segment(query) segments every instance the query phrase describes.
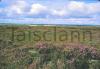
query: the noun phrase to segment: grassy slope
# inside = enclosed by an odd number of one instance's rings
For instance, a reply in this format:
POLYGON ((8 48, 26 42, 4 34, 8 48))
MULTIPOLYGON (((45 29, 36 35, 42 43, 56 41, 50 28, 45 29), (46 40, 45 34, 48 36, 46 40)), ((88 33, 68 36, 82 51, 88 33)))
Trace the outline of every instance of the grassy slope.
MULTIPOLYGON (((3 63, 7 65, 8 64, 13 64, 13 68, 14 67, 13 69, 16 67, 20 67, 17 69, 21 69, 19 68, 21 67, 16 65, 20 65, 21 62, 21 65, 25 65, 26 62, 29 61, 30 56, 29 55, 27 52, 29 50, 32 48, 33 48, 34 45, 39 42, 46 42, 52 43, 60 45, 61 44, 65 44, 63 43, 67 44, 71 43, 76 44, 80 43, 82 44, 94 46, 100 49, 100 27, 98 26, 99 27, 94 26, 28 26, 24 25, 26 26, 0 26, 0 53, 5 55, 3 57, 3 59, 1 55, 0 60, 1 58, 0 62, 1 61, 5 62, 3 63), (83 32, 85 32, 86 31, 91 31, 93 35, 92 36, 92 41, 89 41, 89 35, 87 35, 85 41, 83 41, 83 32), (79 42, 77 38, 77 34, 78 33, 74 34, 74 39, 72 43, 71 40, 71 31, 76 31, 80 33, 80 40, 79 42), (52 39, 49 41, 45 41, 43 37, 43 33, 47 31, 49 31, 49 32, 46 36, 47 39, 52 39), (66 31, 68 34, 68 39, 63 41, 60 40, 59 36, 64 35, 64 36, 61 37, 61 39, 65 39, 65 36, 66 35, 64 31, 66 31), (40 41, 39 40, 38 42, 38 37, 34 36, 34 31, 40 31, 36 34, 41 37, 40 41), (12 27, 14 30, 14 41, 10 40, 12 39, 12 27), (55 41, 54 37, 55 27, 56 27, 56 41, 55 41), (23 39, 23 34, 25 34, 25 38, 26 39, 22 40, 23 39), (29 36, 29 32, 31 32, 31 37, 29 36), (20 39, 22 41, 17 41, 20 39), (21 35, 22 35, 22 36, 18 36, 21 35), (35 41, 36 39, 37 41, 35 41), (25 60, 27 61, 24 61, 25 60), (15 67, 14 66, 15 64, 15 67)), ((10 69, 12 68, 7 68, 10 69)))
POLYGON ((4 40, 6 39, 11 40, 13 35, 12 34, 13 30, 12 32, 12 28, 14 31, 14 42, 18 44, 31 45, 33 45, 38 42, 48 42, 60 44, 64 43, 79 43, 92 44, 98 47, 99 47, 100 43, 100 27, 90 26, 60 26, 62 27, 58 26, 12 26, 14 27, 10 26, 4 26, 0 27, 0 29, 1 33, 0 31, 1 35, 1 36, 4 40), (89 39, 90 35, 88 33, 86 34, 85 41, 83 39, 83 32, 87 32, 85 31, 90 31, 92 34, 92 41, 89 40, 90 38, 89 39), (78 33, 74 33, 73 36, 73 42, 71 40, 72 36, 71 35, 72 31, 74 31, 78 32, 78 33), (79 42, 78 40, 78 36, 79 38, 79 42), (79 36, 78 35, 78 34, 79 32, 79 36), (25 39, 24 37, 25 34, 25 39), (56 27, 56 31, 55 29, 56 27), (5 32, 2 32, 3 31, 5 32), (35 34, 37 35, 34 35, 35 34))

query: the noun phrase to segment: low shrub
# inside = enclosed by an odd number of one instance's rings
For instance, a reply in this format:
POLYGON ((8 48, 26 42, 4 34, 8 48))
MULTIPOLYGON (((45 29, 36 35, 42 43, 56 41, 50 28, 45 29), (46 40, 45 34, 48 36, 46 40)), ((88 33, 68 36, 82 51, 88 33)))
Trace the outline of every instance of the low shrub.
MULTIPOLYGON (((85 46, 80 44, 74 45, 70 44, 72 45, 65 45, 59 46, 51 44, 45 43, 39 43, 41 44, 37 44, 34 48, 35 49, 30 51, 30 52, 33 57, 33 62, 34 60, 38 62, 35 64, 39 67, 36 68, 38 69, 40 68, 45 69, 46 65, 47 66, 49 67, 46 69, 50 68, 51 69, 60 69, 58 68, 63 69, 89 69, 93 66, 90 65, 91 60, 100 60, 100 51, 97 49, 93 47, 89 46, 85 46)), ((98 66, 96 69, 98 68, 99 69, 98 66)))

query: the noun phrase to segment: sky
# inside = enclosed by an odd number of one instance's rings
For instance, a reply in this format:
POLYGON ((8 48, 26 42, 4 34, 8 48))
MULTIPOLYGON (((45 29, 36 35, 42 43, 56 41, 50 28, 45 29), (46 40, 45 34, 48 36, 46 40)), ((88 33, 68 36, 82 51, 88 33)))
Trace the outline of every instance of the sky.
POLYGON ((0 23, 9 23, 26 24, 68 24, 71 25, 69 24, 81 25, 79 24, 84 25, 100 25, 100 1, 98 0, 1 0, 0 3, 0 23))

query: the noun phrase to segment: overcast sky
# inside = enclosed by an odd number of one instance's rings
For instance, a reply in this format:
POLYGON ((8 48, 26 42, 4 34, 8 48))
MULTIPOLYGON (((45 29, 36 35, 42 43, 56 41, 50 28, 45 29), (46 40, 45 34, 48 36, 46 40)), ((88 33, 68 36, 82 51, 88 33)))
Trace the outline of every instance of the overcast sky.
POLYGON ((0 23, 18 23, 27 24, 25 23, 30 24, 30 23, 34 24, 77 24, 75 25, 80 24, 85 25, 83 24, 92 25, 100 25, 100 2, 97 0, 1 0, 0 5, 0 23))

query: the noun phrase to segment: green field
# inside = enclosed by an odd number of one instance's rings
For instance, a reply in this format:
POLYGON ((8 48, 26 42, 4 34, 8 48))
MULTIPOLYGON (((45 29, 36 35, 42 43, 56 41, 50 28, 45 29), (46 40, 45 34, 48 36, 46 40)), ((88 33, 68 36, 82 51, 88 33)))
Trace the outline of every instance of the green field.
MULTIPOLYGON (((31 69, 30 66, 32 66, 33 63, 36 63, 33 59, 31 55, 30 51, 34 52, 34 46, 35 48, 36 44, 40 44, 44 43, 53 44, 52 46, 55 45, 59 47, 63 47, 63 45, 73 45, 73 46, 75 45, 90 46, 95 48, 99 50, 100 50, 100 26, 25 26, 27 25, 19 26, 9 26, 3 25, 5 26, 0 26, 0 69, 31 69), (30 65, 29 62, 32 62, 30 65)), ((43 66, 41 67, 40 65, 40 68, 35 68, 37 69, 60 69, 55 67, 55 68, 52 67, 54 66, 51 66, 52 68, 47 67, 43 68, 43 66)), ((94 69, 90 64, 90 68, 87 69, 94 69)), ((66 68, 60 68, 63 69, 68 69, 66 68)), ((75 68, 70 68, 73 69, 77 69, 75 68)), ((99 69, 98 67, 95 69, 99 69)), ((99 62, 99 58, 100 59, 99 57, 98 62, 99 62)), ((63 63, 61 60, 60 63, 62 62, 63 63)), ((93 65, 96 66, 96 64, 93 65)), ((97 64, 99 64, 100 66, 100 63, 97 64)), ((63 56, 62 54, 61 56, 63 56)), ((100 52, 99 53, 100 55, 100 52)), ((95 64, 95 61, 94 62, 95 64)), ((34 65, 33 66, 34 68, 34 65)))

